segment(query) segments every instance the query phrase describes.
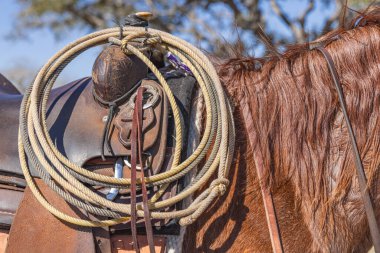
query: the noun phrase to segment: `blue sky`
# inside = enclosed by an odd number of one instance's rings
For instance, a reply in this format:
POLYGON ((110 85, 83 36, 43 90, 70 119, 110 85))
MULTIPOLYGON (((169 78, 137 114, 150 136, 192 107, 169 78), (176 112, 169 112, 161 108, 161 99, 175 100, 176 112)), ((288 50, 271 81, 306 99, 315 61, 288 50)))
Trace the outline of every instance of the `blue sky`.
MULTIPOLYGON (((0 72, 3 73, 12 67, 24 64, 29 66, 36 71, 56 52, 67 44, 86 34, 89 31, 83 30, 75 30, 68 33, 60 40, 56 40, 53 34, 49 29, 31 30, 28 34, 28 39, 11 40, 6 38, 12 30, 13 22, 17 18, 17 14, 20 9, 20 5, 14 0, 0 0, 0 7, 0 72)), ((91 74, 91 68, 99 49, 95 49, 85 53, 80 56, 69 65, 62 74, 64 80, 73 80, 91 74)), ((320 27, 323 19, 330 15, 335 6, 331 6, 326 10, 321 4, 317 4, 316 10, 310 18, 310 25, 314 27, 320 27)), ((270 29, 286 34, 290 34, 276 17, 269 7, 269 5, 266 1, 263 5, 266 18, 271 21, 270 29)), ((283 8, 287 10, 291 17, 296 17, 305 7, 305 1, 300 0, 288 1, 280 1, 283 8)), ((259 55, 262 53, 259 49, 254 55, 259 55)), ((224 35, 226 38, 228 35, 224 35)))

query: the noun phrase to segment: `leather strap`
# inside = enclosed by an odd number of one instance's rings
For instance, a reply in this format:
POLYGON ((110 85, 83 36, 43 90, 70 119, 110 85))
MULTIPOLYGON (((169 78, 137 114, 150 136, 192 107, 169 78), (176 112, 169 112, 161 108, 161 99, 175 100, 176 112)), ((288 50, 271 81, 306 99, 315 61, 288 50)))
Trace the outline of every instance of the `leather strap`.
POLYGON ((136 208, 136 175, 137 157, 137 153, 138 145, 137 141, 138 135, 137 129, 138 125, 137 123, 138 119, 137 104, 139 104, 140 100, 140 95, 138 94, 136 98, 135 108, 133 114, 133 119, 131 135, 131 228, 133 241, 133 245, 136 252, 140 252, 140 249, 137 238, 137 230, 136 225, 137 221, 136 208))
POLYGON ((374 244, 375 252, 380 252, 380 234, 371 198, 370 193, 367 186, 367 181, 364 168, 362 162, 358 149, 356 140, 349 117, 347 112, 345 100, 341 84, 332 58, 329 52, 324 48, 320 46, 320 47, 315 48, 322 53, 326 61, 336 89, 338 93, 339 100, 341 109, 343 113, 348 131, 351 143, 353 154, 355 158, 357 175, 365 209, 366 214, 369 226, 373 244, 374 244))
POLYGON ((132 235, 134 242, 136 252, 140 252, 137 238, 136 227, 136 223, 137 219, 136 214, 136 173, 137 157, 139 161, 140 168, 142 168, 141 179, 141 183, 143 199, 144 219, 147 237, 149 248, 151 253, 154 253, 155 251, 153 236, 153 232, 149 210, 148 203, 148 196, 145 182, 144 177, 145 176, 144 169, 142 153, 143 137, 142 133, 143 113, 143 96, 145 89, 144 87, 140 87, 137 92, 133 118, 131 137, 131 202, 132 210, 131 221, 131 225, 132 235))
POLYGON ((272 194, 268 185, 265 184, 263 176, 264 172, 263 161, 262 155, 260 150, 255 147, 257 137, 256 132, 252 131, 254 123, 251 111, 248 105, 247 98, 241 100, 241 104, 242 112, 244 119, 246 130, 251 147, 254 157, 255 165, 260 186, 264 205, 266 216, 272 247, 274 253, 283 253, 283 247, 279 228, 274 205, 273 198, 272 194))
POLYGON ((137 141, 138 151, 138 156, 141 169, 142 167, 141 179, 141 183, 143 199, 144 219, 147 237, 149 247, 151 252, 155 252, 153 237, 153 231, 151 221, 148 204, 148 196, 145 181, 144 179, 145 175, 144 164, 142 155, 143 137, 142 131, 143 115, 143 94, 146 88, 142 87, 138 90, 136 101, 135 109, 138 117, 136 122, 138 126, 137 129, 138 137, 137 141))

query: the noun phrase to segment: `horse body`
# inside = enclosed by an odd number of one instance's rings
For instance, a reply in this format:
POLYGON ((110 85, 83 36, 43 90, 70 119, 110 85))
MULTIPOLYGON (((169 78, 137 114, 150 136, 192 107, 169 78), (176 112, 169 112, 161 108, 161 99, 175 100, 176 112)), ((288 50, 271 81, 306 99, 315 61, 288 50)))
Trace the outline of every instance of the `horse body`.
MULTIPOLYGON (((268 252, 272 251, 260 189, 246 131, 255 131, 257 139, 253 149, 262 151, 266 170, 265 182, 271 185, 281 235, 285 252, 367 252, 372 244, 355 169, 355 164, 347 132, 339 105, 337 94, 326 63, 321 54, 307 45, 289 51, 281 58, 275 58, 266 62, 257 70, 257 65, 262 63, 262 59, 244 59, 240 57, 233 59, 221 66, 220 73, 226 89, 235 102, 236 108, 235 115, 238 137, 235 163, 229 174, 233 181, 229 195, 220 200, 206 215, 188 230, 188 234, 196 234, 196 238, 188 237, 184 247, 184 252, 204 252, 210 249, 219 252, 268 252), (242 113, 246 106, 251 110, 254 124, 253 129, 245 129, 242 113)), ((319 40, 332 55, 343 87, 350 118, 352 122, 363 161, 377 216, 380 215, 378 203, 379 191, 377 186, 379 183, 378 172, 380 165, 380 138, 380 57, 380 17, 379 8, 375 9, 364 15, 363 25, 347 31, 339 30, 327 35, 319 40)))

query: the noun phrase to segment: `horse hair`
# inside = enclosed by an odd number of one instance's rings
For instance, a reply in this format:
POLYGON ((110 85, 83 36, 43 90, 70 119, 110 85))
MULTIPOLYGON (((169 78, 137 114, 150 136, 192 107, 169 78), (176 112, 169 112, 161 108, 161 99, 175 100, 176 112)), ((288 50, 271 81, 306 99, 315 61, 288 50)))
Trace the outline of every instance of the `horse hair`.
MULTIPOLYGON (((264 166, 267 170, 264 182, 270 185, 274 194, 285 184, 291 183, 294 188, 296 201, 303 209, 304 220, 314 238, 312 243, 314 251, 346 251, 350 245, 344 243, 356 233, 346 232, 348 228, 361 230, 366 222, 356 217, 365 217, 358 186, 353 155, 340 108, 336 91, 326 63, 320 52, 313 50, 313 43, 323 44, 332 56, 338 72, 343 88, 349 116, 352 123, 373 198, 376 199, 380 192, 376 188, 380 163, 380 52, 380 7, 371 7, 352 21, 349 28, 339 28, 323 36, 315 42, 292 46, 280 56, 276 55, 259 58, 246 57, 239 55, 219 65, 219 74, 229 95, 235 103, 237 131, 245 132, 241 111, 243 106, 248 106, 252 112, 254 127, 247 131, 253 131, 257 134, 256 142, 253 148, 261 150, 264 158, 264 166), (241 105, 240 101, 249 101, 241 105), (327 244, 332 241, 334 245, 327 244)), ((252 151, 245 153, 246 164, 251 164, 250 169, 254 175, 252 151)), ((246 145, 248 139, 245 133, 239 136, 237 145, 246 145)))

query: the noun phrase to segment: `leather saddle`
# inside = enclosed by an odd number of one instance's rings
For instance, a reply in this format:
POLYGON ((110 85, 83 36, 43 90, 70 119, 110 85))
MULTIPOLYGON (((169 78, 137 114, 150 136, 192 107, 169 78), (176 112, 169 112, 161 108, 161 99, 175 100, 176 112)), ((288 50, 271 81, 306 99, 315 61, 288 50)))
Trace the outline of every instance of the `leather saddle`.
MULTIPOLYGON (((129 135, 131 124, 131 113, 133 109, 133 97, 120 106, 111 126, 109 138, 112 150, 105 149, 106 161, 100 161, 100 146, 108 109, 97 102, 93 96, 93 82, 91 78, 84 78, 52 90, 48 105, 47 120, 50 135, 57 148, 70 160, 79 165, 99 173, 110 176, 114 175, 113 165, 116 157, 129 157, 130 153, 129 135)), ((12 224, 17 209, 22 201, 24 189, 26 185, 19 163, 17 144, 19 110, 22 98, 21 94, 8 89, 8 92, 0 90, 0 133, 2 133, 2 140, 0 144, 0 229, 9 229, 12 224)), ((174 145, 173 135, 174 131, 173 121, 170 116, 167 100, 159 84, 150 76, 141 82, 151 94, 147 101, 150 106, 144 109, 143 130, 144 137, 143 149, 146 154, 150 156, 150 161, 154 170, 148 171, 151 175, 170 168, 171 156, 174 145)), ((183 120, 184 136, 187 136, 186 129, 192 94, 195 81, 193 77, 185 75, 177 71, 165 69, 164 73, 168 83, 179 105, 183 120)), ((175 194, 178 185, 176 184, 163 197, 175 194)), ((123 170, 123 177, 130 177, 128 168, 123 170)), ((130 225, 113 228, 117 230, 128 229, 130 225)), ((32 170, 32 175, 38 179, 38 173, 32 170)), ((123 201, 123 192, 121 192, 118 201, 123 201)), ((165 226, 165 223, 157 222, 157 226, 165 226)), ((186 140, 182 145, 186 147, 186 140)), ((110 189, 102 189, 106 192, 110 189)))

